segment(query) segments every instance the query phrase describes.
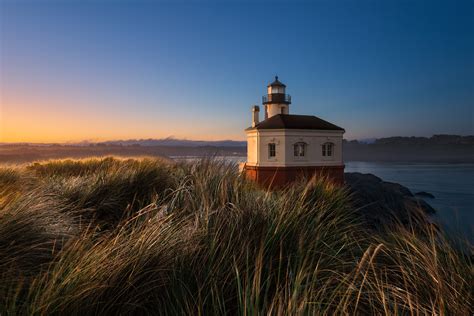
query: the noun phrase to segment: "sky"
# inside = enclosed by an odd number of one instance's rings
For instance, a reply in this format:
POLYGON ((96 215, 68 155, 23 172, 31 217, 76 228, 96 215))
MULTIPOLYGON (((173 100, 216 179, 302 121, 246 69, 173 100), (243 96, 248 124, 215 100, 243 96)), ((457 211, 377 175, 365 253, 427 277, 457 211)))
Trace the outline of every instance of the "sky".
POLYGON ((268 84, 278 75, 292 97, 291 114, 315 115, 345 128, 345 139, 358 139, 394 136, 430 136, 434 134, 474 134, 474 1, 290 1, 119 1, 109 0, 87 1, 0 0, 0 142, 67 142, 170 137, 200 140, 245 140, 244 129, 251 124, 251 105, 260 104, 268 84))

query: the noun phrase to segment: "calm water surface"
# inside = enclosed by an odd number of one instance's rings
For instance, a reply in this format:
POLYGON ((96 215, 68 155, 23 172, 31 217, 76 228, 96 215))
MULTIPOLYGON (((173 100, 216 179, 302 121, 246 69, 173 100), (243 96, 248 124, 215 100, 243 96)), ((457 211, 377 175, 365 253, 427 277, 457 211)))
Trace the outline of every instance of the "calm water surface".
POLYGON ((474 241, 474 164, 442 164, 420 163, 387 163, 365 162, 346 162, 346 172, 352 172, 371 173, 381 178, 385 181, 394 182, 401 184, 407 187, 414 193, 421 191, 425 191, 435 195, 434 199, 427 198, 425 199, 431 206, 437 210, 436 218, 441 222, 450 235, 468 239, 472 244, 474 241))
MULTIPOLYGON (((450 235, 470 240, 471 245, 474 241, 474 164, 446 164, 424 163, 395 163, 365 162, 346 162, 346 172, 353 172, 370 173, 375 175, 386 181, 395 182, 407 187, 414 193, 421 191, 425 191, 434 195, 435 199, 424 198, 437 212, 435 216, 439 222, 443 225, 450 235)), ((245 161, 245 157, 215 157, 237 163, 245 161)), ((191 157, 172 157, 179 160, 195 160, 200 157, 191 157)))

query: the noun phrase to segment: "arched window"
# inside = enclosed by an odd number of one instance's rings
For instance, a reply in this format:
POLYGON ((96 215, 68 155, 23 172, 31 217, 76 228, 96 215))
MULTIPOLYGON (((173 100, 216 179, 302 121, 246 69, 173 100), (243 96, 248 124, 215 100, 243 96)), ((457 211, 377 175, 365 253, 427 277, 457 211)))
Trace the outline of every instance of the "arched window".
POLYGON ((329 142, 322 145, 322 156, 325 157, 332 157, 334 152, 334 144, 329 142))
POLYGON ((272 158, 276 156, 276 144, 274 143, 269 143, 268 146, 268 154, 269 158, 272 158))
POLYGON ((306 143, 302 142, 299 142, 294 144, 294 156, 297 157, 304 157, 306 154, 306 143))

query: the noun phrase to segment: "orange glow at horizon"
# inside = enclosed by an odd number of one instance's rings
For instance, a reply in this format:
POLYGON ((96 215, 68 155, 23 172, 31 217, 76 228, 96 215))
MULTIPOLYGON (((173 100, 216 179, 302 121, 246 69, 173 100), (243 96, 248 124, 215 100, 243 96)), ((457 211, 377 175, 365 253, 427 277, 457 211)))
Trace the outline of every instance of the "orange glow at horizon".
POLYGON ((51 102, 46 105, 42 103, 20 102, 11 103, 6 98, 2 98, 0 104, 0 142, 7 143, 25 142, 32 143, 61 143, 87 141, 95 142, 100 141, 138 139, 157 139, 169 137, 180 139, 213 141, 218 140, 245 140, 243 128, 236 129, 235 133, 229 134, 223 133, 224 126, 203 123, 198 126, 189 123, 179 124, 177 119, 154 117, 152 118, 126 115, 119 113, 105 113, 98 111, 92 111, 91 107, 85 108, 78 105, 65 107, 61 106, 64 102, 51 102))
POLYGON ((88 141, 94 142, 120 140, 141 139, 158 139, 170 137, 179 139, 211 141, 228 140, 234 140, 243 141, 243 137, 237 138, 241 135, 226 135, 220 134, 216 136, 215 134, 192 133, 190 130, 188 135, 184 129, 179 132, 169 132, 158 129, 154 130, 144 127, 136 126, 126 134, 115 126, 96 126, 84 127, 82 123, 69 121, 47 120, 36 121, 32 118, 23 118, 18 120, 2 120, 0 131, 0 142, 7 143, 62 143, 88 141))
POLYGON ((112 111, 102 107, 103 103, 96 101, 89 101, 81 100, 73 103, 66 97, 50 97, 46 103, 41 98, 16 94, 15 95, 2 93, 0 100, 0 142, 9 143, 21 142, 38 143, 61 143, 87 141, 94 142, 98 141, 159 138, 173 137, 180 139, 213 141, 214 140, 245 140, 245 135, 242 128, 227 128, 231 133, 225 134, 220 131, 226 130, 224 122, 213 122, 205 121, 198 124, 187 124, 183 121, 170 114, 162 113, 157 117, 151 117, 149 113, 145 114, 138 111, 128 112, 130 107, 123 106, 116 106, 116 110, 112 111))

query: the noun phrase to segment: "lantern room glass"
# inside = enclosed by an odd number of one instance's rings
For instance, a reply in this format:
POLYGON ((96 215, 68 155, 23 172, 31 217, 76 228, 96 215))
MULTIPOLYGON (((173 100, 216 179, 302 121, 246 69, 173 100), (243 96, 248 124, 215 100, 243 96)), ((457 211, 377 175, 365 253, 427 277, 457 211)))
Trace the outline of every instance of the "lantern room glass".
POLYGON ((285 87, 281 86, 269 86, 268 89, 268 94, 284 94, 285 92, 285 87))

